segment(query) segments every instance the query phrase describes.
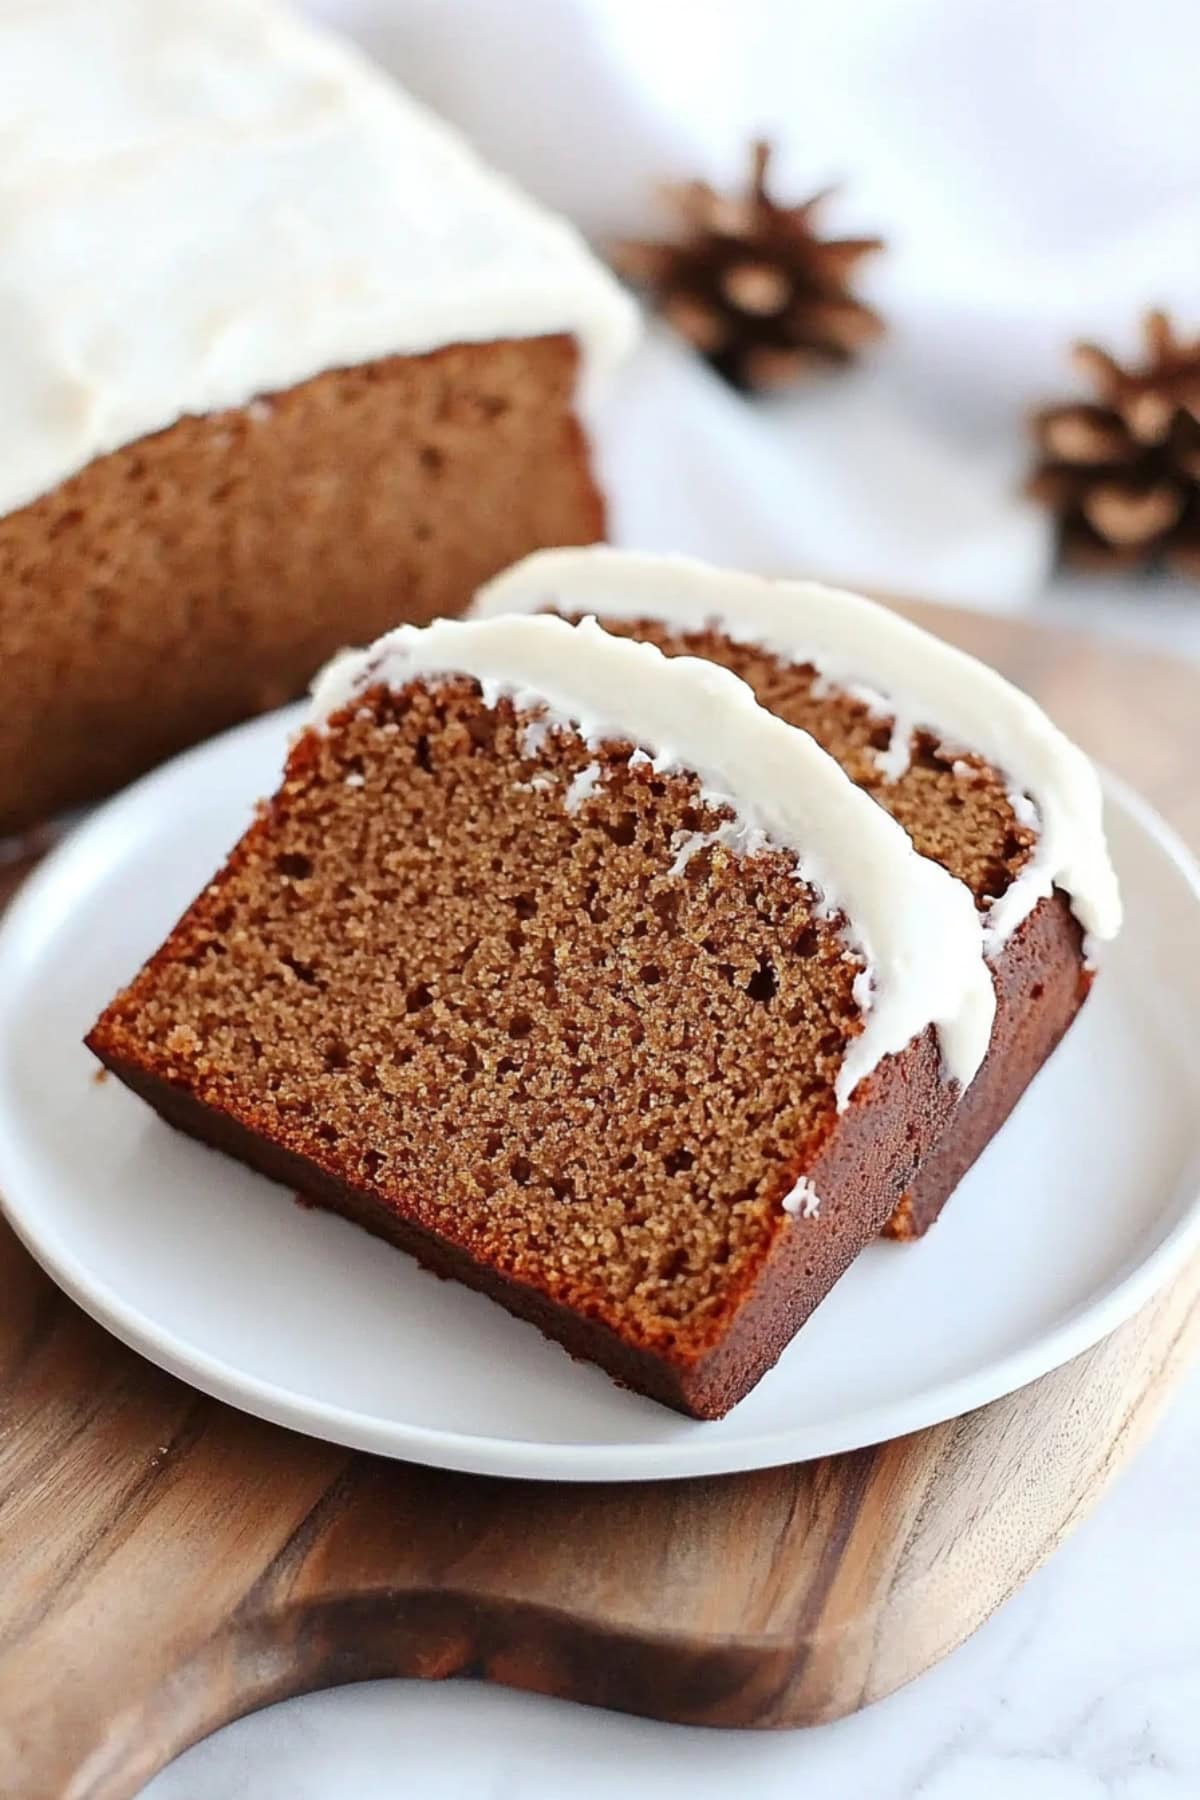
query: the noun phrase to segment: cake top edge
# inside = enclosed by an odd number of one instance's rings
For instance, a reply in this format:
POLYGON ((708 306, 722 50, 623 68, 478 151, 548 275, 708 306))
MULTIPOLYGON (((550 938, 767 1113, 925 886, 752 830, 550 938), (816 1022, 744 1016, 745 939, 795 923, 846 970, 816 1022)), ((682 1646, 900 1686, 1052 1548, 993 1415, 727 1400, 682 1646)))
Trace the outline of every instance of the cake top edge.
POLYGON ((982 953, 982 927, 969 890, 937 865, 919 856, 901 828, 857 787, 808 734, 784 723, 759 705, 749 687, 730 671, 693 657, 666 658, 656 647, 608 634, 592 620, 574 626, 552 616, 505 616, 471 622, 443 620, 423 628, 403 626, 364 651, 346 653, 329 665, 315 684, 310 721, 319 728, 375 687, 400 691, 413 682, 464 675, 479 682, 486 705, 507 697, 520 709, 544 713, 595 746, 616 741, 631 743, 661 768, 681 769, 696 777, 706 798, 732 809, 745 847, 764 843, 793 853, 798 873, 846 923, 847 939, 865 959, 870 978, 863 990, 864 1029, 849 1048, 837 1087, 841 1105, 885 1055, 900 1051, 931 1024, 937 1027, 948 1074, 966 1086, 987 1052, 995 995, 982 953))
POLYGON ((580 343, 584 402, 637 338, 637 307, 573 228, 485 164, 459 133, 414 101, 349 41, 271 0, 40 0, 38 6, 0 6, 0 383, 7 413, 0 445, 0 514, 27 505, 96 458, 188 417, 239 407, 327 372, 398 354, 423 354, 449 344, 568 334, 580 343))
POLYGON ((988 913, 988 944, 998 947, 1056 886, 1066 892, 1086 933, 1100 942, 1116 937, 1122 918, 1120 894, 1104 831, 1102 790, 1093 763, 1032 698, 988 665, 866 596, 804 580, 776 578, 715 567, 698 560, 593 547, 536 552, 483 586, 470 609, 474 618, 558 610, 632 622, 644 617, 685 633, 709 627, 735 641, 754 645, 784 661, 808 662, 831 684, 873 694, 892 712, 905 739, 917 728, 927 728, 955 748, 976 752, 1000 771, 1018 795, 1028 795, 1038 812, 1036 853, 988 913))

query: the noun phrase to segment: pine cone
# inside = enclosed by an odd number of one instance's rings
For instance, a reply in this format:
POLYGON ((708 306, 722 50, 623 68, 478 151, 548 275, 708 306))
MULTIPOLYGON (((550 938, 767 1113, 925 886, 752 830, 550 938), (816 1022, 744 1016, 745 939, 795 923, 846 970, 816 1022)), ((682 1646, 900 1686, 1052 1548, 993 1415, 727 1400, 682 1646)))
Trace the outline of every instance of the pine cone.
POLYGON ((652 291, 662 316, 728 381, 741 390, 778 388, 824 367, 850 362, 860 347, 883 332, 882 319, 849 291, 849 279, 861 259, 883 247, 879 238, 821 240, 813 230, 814 216, 829 193, 820 193, 796 208, 781 206, 768 197, 765 184, 771 148, 761 140, 752 146, 752 180, 745 198, 720 195, 706 182, 694 181, 665 189, 691 234, 682 242, 629 241, 614 247, 613 265, 631 281, 652 291))
POLYGON ((1033 416, 1032 431, 1044 459, 1028 480, 1027 492, 1059 514, 1059 548, 1062 561, 1095 568, 1168 566, 1200 579, 1200 337, 1188 344, 1176 336, 1167 315, 1155 310, 1145 318, 1146 359, 1141 367, 1126 369, 1100 347, 1082 342, 1072 350, 1075 366, 1097 391, 1098 401, 1069 403, 1045 409, 1033 416))

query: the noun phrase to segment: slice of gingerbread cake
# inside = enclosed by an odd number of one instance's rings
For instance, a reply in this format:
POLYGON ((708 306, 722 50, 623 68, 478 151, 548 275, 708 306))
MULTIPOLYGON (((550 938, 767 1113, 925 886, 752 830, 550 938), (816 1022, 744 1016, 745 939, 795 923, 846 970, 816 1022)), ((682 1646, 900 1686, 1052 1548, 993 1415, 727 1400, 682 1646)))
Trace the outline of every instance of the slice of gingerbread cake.
POLYGON ((738 673, 777 716, 811 733, 855 782, 902 825, 921 854, 935 859, 970 888, 979 911, 997 998, 994 1038, 986 1064, 933 1154, 926 1159, 887 1227, 894 1237, 924 1233, 1065 1033, 1089 991, 1095 944, 1116 934, 1121 905, 1103 831, 1101 791, 1093 766, 1028 696, 981 663, 869 599, 806 582, 773 580, 713 568, 684 558, 652 557, 599 548, 538 553, 496 579, 475 601, 476 616, 548 611, 572 618, 592 614, 611 632, 655 643, 668 654, 702 656, 738 673))
POLYGON ((276 0, 40 0, 0 9, 0 837, 115 787, 186 744, 301 694, 329 655, 397 624, 461 611, 481 581, 538 545, 592 542, 606 527, 583 415, 637 329, 635 306, 574 231, 483 164, 459 135, 403 93, 349 43, 276 0))
POLYGON ((552 617, 406 627, 330 667, 276 794, 157 953, 104 1013, 87 1039, 95 1054, 168 1120, 486 1294, 630 1387, 697 1417, 719 1417, 756 1383, 890 1212, 953 1115, 987 1050, 994 1005, 978 913, 965 886, 915 851, 906 834, 807 736, 766 711, 730 671, 552 617))

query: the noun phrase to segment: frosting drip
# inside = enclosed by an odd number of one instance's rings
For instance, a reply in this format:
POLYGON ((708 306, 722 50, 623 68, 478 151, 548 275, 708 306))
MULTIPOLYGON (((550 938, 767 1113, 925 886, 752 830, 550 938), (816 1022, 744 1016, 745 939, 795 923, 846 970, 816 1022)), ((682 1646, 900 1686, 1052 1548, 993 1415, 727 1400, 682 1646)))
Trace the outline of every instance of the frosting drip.
POLYGON ((504 698, 578 734, 590 748, 614 741, 630 743, 650 757, 656 769, 683 769, 699 779, 705 798, 735 815, 718 836, 737 855, 770 845, 793 853, 799 876, 820 894, 825 908, 843 914, 848 943, 866 962, 855 988, 864 1027, 848 1048, 836 1086, 839 1107, 885 1055, 901 1051, 931 1023, 937 1028, 947 1074, 966 1087, 987 1053, 995 997, 982 955, 982 929, 968 889, 915 851, 903 830, 857 787, 808 734, 787 725, 758 705, 750 688, 731 672, 697 658, 667 658, 654 646, 612 636, 590 620, 574 627, 557 618, 527 616, 399 628, 365 651, 346 653, 328 667, 314 688, 312 719, 319 725, 376 684, 398 690, 415 679, 464 674, 478 681, 489 706, 504 698))
POLYGON ((0 384, 6 416, 0 443, 0 514, 28 503, 101 455, 189 415, 236 407, 324 372, 396 353, 421 353, 449 343, 571 332, 585 349, 588 376, 600 371, 633 341, 635 308, 571 229, 483 165, 460 137, 407 97, 348 44, 271 0, 0 0, 0 384))
POLYGON ((996 950, 1055 887, 1062 888, 1090 939, 1111 940, 1121 925, 1121 901, 1104 834, 1100 783, 1092 764, 1031 699, 991 668, 864 597, 808 582, 777 580, 714 568, 691 559, 642 555, 600 547, 534 553, 483 588, 471 610, 479 617, 557 609, 629 621, 650 617, 684 633, 711 626, 732 640, 757 646, 783 661, 812 664, 825 684, 848 691, 895 720, 891 743, 879 760, 885 775, 894 780, 907 767, 909 737, 919 726, 936 734, 949 748, 975 751, 1006 776, 1017 817, 1039 832, 1034 854, 986 915, 987 949, 996 950))
POLYGON ((806 1177, 801 1177, 794 1187, 781 1201, 782 1209, 792 1217, 810 1220, 820 1218, 820 1197, 810 1180, 806 1177))

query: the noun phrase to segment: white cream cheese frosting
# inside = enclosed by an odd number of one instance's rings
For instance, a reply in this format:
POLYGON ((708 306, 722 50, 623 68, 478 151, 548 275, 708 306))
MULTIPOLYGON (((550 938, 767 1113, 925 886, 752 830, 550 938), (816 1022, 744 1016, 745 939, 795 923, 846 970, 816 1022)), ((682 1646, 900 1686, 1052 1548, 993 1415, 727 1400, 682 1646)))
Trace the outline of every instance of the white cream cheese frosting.
POLYGON ((985 937, 989 951, 996 950, 1055 887, 1064 891, 1090 940, 1111 940, 1121 925, 1121 901, 1104 834, 1102 796, 1094 766, 1030 697, 987 666, 868 598, 810 583, 722 570, 690 559, 639 554, 601 547, 535 553, 498 576, 478 594, 471 613, 477 617, 557 611, 630 621, 652 618, 681 633, 712 627, 732 640, 756 646, 786 662, 811 664, 828 684, 850 692, 894 720, 891 743, 880 765, 893 780, 904 771, 912 732, 922 726, 948 746, 975 752, 1006 776, 1018 817, 1038 831, 1034 854, 986 914, 985 937))
POLYGON ((636 333, 634 305, 572 230, 483 165, 460 137, 406 96, 350 45, 272 0, 0 0, 0 515, 34 500, 95 458, 189 415, 236 407, 324 372, 396 353, 422 353, 449 343, 571 332, 582 344, 587 382, 622 353, 636 333))
POLYGON ((502 697, 578 734, 590 748, 611 741, 630 742, 659 769, 682 769, 697 777, 707 800, 729 807, 734 817, 719 836, 737 854, 772 845, 793 853, 800 877, 818 891, 825 907, 845 916, 847 941, 867 965, 855 984, 864 1030, 851 1042, 837 1081, 838 1104, 844 1108, 858 1083, 887 1055, 902 1050, 931 1023, 937 1030, 947 1074, 966 1087, 988 1050, 995 996, 982 953, 982 928, 967 887, 916 852, 904 831, 857 787, 808 734, 786 724, 758 704, 750 688, 731 672, 698 658, 666 658, 656 647, 608 634, 592 620, 576 626, 546 615, 469 621, 440 621, 426 628, 402 627, 363 651, 346 653, 330 664, 313 689, 312 722, 320 724, 374 685, 399 689, 416 679, 463 674, 478 680, 488 706, 502 697))

